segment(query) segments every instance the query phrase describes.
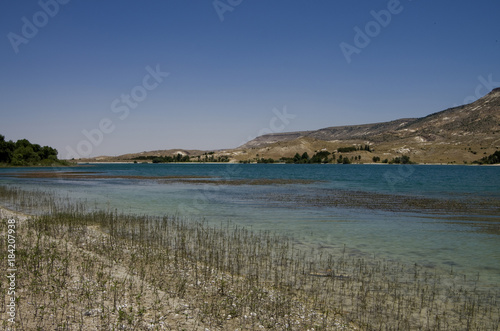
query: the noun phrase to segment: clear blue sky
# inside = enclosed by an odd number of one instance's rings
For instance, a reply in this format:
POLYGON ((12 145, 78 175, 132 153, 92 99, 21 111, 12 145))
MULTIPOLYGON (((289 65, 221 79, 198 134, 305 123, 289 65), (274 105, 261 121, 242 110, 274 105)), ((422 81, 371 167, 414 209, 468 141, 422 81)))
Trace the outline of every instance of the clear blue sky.
POLYGON ((387 1, 357 0, 221 0, 214 5, 212 0, 112 1, 47 0, 37 1, 3 0, 0 6, 0 133, 13 140, 26 138, 33 142, 58 148, 62 159, 68 155, 68 148, 95 156, 173 148, 215 149, 236 147, 260 132, 310 130, 330 126, 378 122, 407 117, 419 117, 469 101, 487 93, 487 89, 500 85, 500 2, 496 0, 463 1, 395 0, 387 1), (296 115, 285 125, 274 117, 277 109, 282 113, 285 106, 288 114, 296 115), (133 90, 137 99, 126 103, 120 98, 133 90), (148 75, 158 67, 163 74, 156 80, 148 75), (357 51, 344 55, 346 44, 357 51), (381 13, 378 23, 372 12, 381 13), (86 129, 92 139, 82 134, 86 129))

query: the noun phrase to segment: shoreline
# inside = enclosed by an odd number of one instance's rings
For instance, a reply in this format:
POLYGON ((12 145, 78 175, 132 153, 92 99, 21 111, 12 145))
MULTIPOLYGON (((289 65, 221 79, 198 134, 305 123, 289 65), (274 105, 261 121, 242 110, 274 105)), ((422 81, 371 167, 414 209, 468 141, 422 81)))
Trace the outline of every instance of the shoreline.
POLYGON ((468 164, 450 163, 418 163, 400 164, 392 163, 394 164, 380 162, 376 163, 368 163, 370 162, 362 163, 341 164, 337 163, 316 163, 298 164, 281 162, 267 163, 250 162, 248 163, 241 163, 237 161, 231 162, 199 162, 195 161, 189 162, 170 162, 160 163, 144 162, 122 161, 111 161, 107 162, 77 162, 76 165, 78 166, 93 165, 101 165, 124 164, 138 164, 136 165, 145 164, 170 165, 180 164, 185 165, 205 164, 232 165, 254 164, 277 165, 317 165, 340 165, 345 166, 354 165, 390 165, 421 166, 431 165, 448 166, 500 166, 500 164, 474 164, 466 163, 468 164))
MULTIPOLYGON (((456 289, 473 286, 473 278, 464 283, 463 275, 433 275, 421 266, 407 266, 394 262, 350 258, 335 260, 329 257, 309 262, 295 253, 288 240, 269 233, 255 234, 239 227, 215 228, 174 218, 152 218, 96 211, 91 213, 61 211, 55 214, 37 216, 34 222, 19 222, 16 234, 19 246, 28 251, 38 250, 32 262, 25 259, 30 255, 19 255, 17 282, 19 311, 26 311, 31 303, 38 314, 22 316, 23 328, 32 329, 37 325, 47 329, 59 324, 88 329, 112 326, 129 325, 131 329, 171 330, 176 329, 202 330, 251 329, 280 329, 303 330, 307 329, 350 330, 370 329, 382 325, 407 329, 419 328, 432 329, 437 326, 433 323, 446 315, 450 328, 463 324, 460 316, 470 318, 470 323, 480 329, 493 329, 497 320, 479 319, 500 294, 485 296, 476 290, 466 296, 456 289), (462 300, 474 300, 477 311, 464 311, 462 300), (39 265, 36 271, 29 268, 32 263, 39 265)), ((16 212, 0 207, 2 216, 16 212)))
MULTIPOLYGON (((16 326, 25 329, 52 329, 61 323, 71 328, 98 329, 113 327, 128 329, 173 330, 185 329, 198 331, 236 329, 282 329, 289 325, 291 330, 327 327, 332 330, 360 330, 350 319, 345 320, 337 312, 328 316, 314 308, 305 298, 294 298, 293 307, 275 300, 293 300, 283 290, 264 282, 255 282, 251 276, 231 272, 221 265, 199 261, 194 263, 184 250, 169 252, 168 245, 158 247, 149 239, 132 242, 106 226, 106 214, 96 213, 104 218, 96 225, 95 216, 69 215, 32 216, 0 206, 0 219, 11 218, 16 219, 16 244, 21 247, 17 251, 40 251, 34 258, 39 266, 35 274, 29 269, 25 255, 16 256, 16 308, 18 312, 35 310, 35 314, 28 313, 16 319, 16 326), (234 303, 241 300, 248 301, 238 308, 241 312, 234 310, 234 303), (258 296, 244 297, 253 291, 258 296), (35 222, 24 222, 31 217, 35 222), (63 269, 52 269, 58 265, 63 269), (34 235, 38 240, 30 240, 34 235)), ((173 230, 187 225, 181 221, 171 219, 173 230)), ((216 241, 222 239, 227 235, 214 233, 216 241)))
MULTIPOLYGON (((292 330, 316 329, 341 330, 370 329, 382 325, 393 328, 415 329, 433 329, 441 318, 451 328, 462 325, 464 317, 479 329, 494 329, 497 317, 483 318, 492 304, 495 310, 500 293, 485 294, 476 288, 474 278, 457 273, 368 257, 331 255, 323 248, 308 252, 313 260, 289 239, 269 232, 254 232, 236 225, 213 226, 179 217, 155 217, 131 215, 99 210, 88 212, 85 206, 69 199, 57 202, 43 192, 17 191, 10 204, 23 203, 25 210, 60 203, 57 213, 36 216, 33 222, 19 222, 18 245, 27 252, 40 251, 30 260, 20 261, 19 290, 20 311, 28 311, 28 302, 33 303, 43 320, 25 314, 22 321, 31 327, 41 322, 45 329, 62 322, 98 329, 102 324, 118 326, 124 324, 136 329, 145 329, 148 324, 155 329, 221 330, 242 327, 246 329, 283 329, 290 325, 292 330), (464 310, 468 301, 474 300, 473 310, 464 310), (28 267, 34 263, 40 266, 36 273, 28 267), (50 302, 43 309, 36 302, 50 302), (49 199, 40 205, 41 196, 49 199), (74 316, 72 321, 65 320, 66 316, 74 316), (471 293, 464 296, 463 288, 471 293), (45 309, 51 316, 42 314, 45 309)), ((2 213, 11 215, 16 211, 5 209, 2 213)), ((7 190, 1 194, 3 198, 9 197, 7 190)), ((19 259, 31 256, 22 254, 19 259)))
MULTIPOLYGON (((86 167, 96 165, 126 165, 131 164, 142 165, 146 164, 151 165, 155 164, 156 165, 198 165, 202 164, 227 165, 262 164, 267 165, 295 165, 295 164, 282 162, 266 163, 251 162, 247 163, 241 163, 237 161, 223 162, 199 162, 195 161, 191 162, 178 162, 160 163, 144 162, 122 161, 110 161, 104 162, 80 162, 70 163, 66 165, 49 165, 51 166, 43 165, 22 166, 0 165, 0 169, 47 168, 61 168, 82 167, 86 167)), ((297 164, 298 165, 335 165, 350 166, 375 165, 386 166, 384 165, 395 166, 401 165, 408 166, 477 166, 486 167, 491 166, 495 167, 500 166, 500 164, 474 164, 466 163, 468 164, 450 163, 421 163, 399 164, 393 164, 377 162, 378 163, 369 162, 364 163, 357 163, 345 164, 331 163, 297 164)))

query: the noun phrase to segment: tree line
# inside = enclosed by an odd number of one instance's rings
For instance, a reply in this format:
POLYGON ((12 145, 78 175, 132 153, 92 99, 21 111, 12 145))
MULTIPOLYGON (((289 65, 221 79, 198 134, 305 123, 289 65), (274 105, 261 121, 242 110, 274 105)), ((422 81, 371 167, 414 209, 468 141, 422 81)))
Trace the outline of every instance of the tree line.
MULTIPOLYGON (((292 157, 281 157, 280 159, 276 160, 272 158, 256 158, 253 162, 262 163, 276 163, 299 164, 324 164, 329 163, 348 164, 361 161, 361 155, 350 156, 350 157, 339 153, 337 157, 335 152, 331 153, 327 151, 320 151, 315 153, 311 158, 307 152, 301 154, 297 153, 292 157)), ((372 161, 375 163, 379 162, 391 164, 413 164, 408 155, 402 155, 404 156, 392 158, 391 160, 387 159, 381 160, 379 156, 373 156, 372 161)), ((371 152, 372 151, 367 144, 366 147, 359 147, 361 148, 351 147, 339 148, 337 151, 349 152, 362 150, 371 152)), ((243 160, 239 163, 252 163, 251 160, 243 160)))
MULTIPOLYGON (((276 163, 299 164, 316 164, 337 163, 341 163, 346 164, 350 163, 355 159, 356 160, 361 159, 361 156, 354 156, 350 158, 343 157, 341 153, 337 159, 335 153, 331 153, 327 151, 320 151, 315 153, 311 158, 307 152, 301 154, 297 153, 292 157, 281 157, 278 161, 271 158, 263 158, 257 159, 257 163, 276 163)), ((241 163, 249 163, 244 161, 241 163)))
POLYGON ((4 136, 0 134, 0 164, 15 166, 37 166, 35 165, 46 166, 56 164, 60 165, 63 164, 68 164, 64 161, 58 160, 57 156, 58 152, 56 149, 49 146, 41 146, 38 144, 32 144, 28 139, 21 139, 14 142, 12 140, 6 141, 4 136))
POLYGON ((191 157, 188 155, 184 155, 180 153, 170 156, 139 156, 132 159, 135 161, 146 161, 150 160, 153 163, 165 163, 188 162, 229 162, 229 156, 215 156, 213 152, 207 152, 202 155, 191 157))

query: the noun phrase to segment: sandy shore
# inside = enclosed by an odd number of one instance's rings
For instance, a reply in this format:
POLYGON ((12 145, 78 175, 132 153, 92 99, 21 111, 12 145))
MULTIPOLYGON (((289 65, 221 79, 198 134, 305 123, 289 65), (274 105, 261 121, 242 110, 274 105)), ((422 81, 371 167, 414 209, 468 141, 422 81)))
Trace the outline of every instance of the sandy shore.
MULTIPOLYGON (((32 285, 27 285, 35 278, 20 280, 17 286, 19 303, 17 308, 16 325, 22 329, 34 330, 40 327, 46 330, 54 329, 61 325, 67 325, 69 329, 98 330, 112 329, 113 326, 123 330, 133 329, 168 330, 211 330, 210 326, 196 319, 196 313, 192 309, 189 298, 182 299, 173 297, 142 280, 136 275, 130 274, 125 266, 86 249, 67 240, 50 238, 37 233, 43 236, 45 243, 51 250, 53 254, 59 254, 67 256, 71 262, 66 277, 68 283, 58 294, 56 298, 50 296, 51 290, 56 284, 50 281, 50 274, 40 275, 44 280, 36 286, 40 297, 36 298, 32 294, 34 289, 32 285), (109 275, 108 284, 122 284, 127 286, 120 286, 120 301, 116 302, 105 296, 106 291, 101 291, 103 295, 102 304, 97 307, 87 307, 81 293, 86 287, 89 292, 99 291, 97 279, 102 274, 109 275), (139 306, 143 307, 142 321, 132 326, 127 326, 127 321, 122 317, 130 311, 138 308, 131 306, 130 298, 138 295, 141 297, 139 306), (79 271, 80 265, 90 259, 94 263, 98 263, 102 266, 96 274, 83 277, 79 271), (43 311, 50 306, 54 308, 44 316, 43 311), (103 323, 104 319, 110 325, 106 326, 103 323), (43 295, 44 290, 49 296, 43 295), (33 307, 38 302, 39 307, 33 307), (105 317, 106 311, 110 315, 105 317)), ((18 231, 17 236, 18 240, 26 244, 22 237, 31 236, 25 228, 25 223, 33 220, 29 215, 13 211, 0 206, 0 219, 15 219, 18 231)), ((87 237, 87 241, 99 242, 106 241, 108 236, 96 228, 89 227, 85 230, 87 237)), ((31 247, 25 248, 35 250, 34 241, 31 247)), ((3 322, 3 326, 11 326, 3 322)))
MULTIPOLYGON (((13 208, 50 212, 34 217, 0 207, 0 254, 6 262, 8 255, 15 254, 16 326, 19 330, 288 330, 462 329, 465 324, 476 330, 497 330, 500 324, 498 304, 500 293, 493 288, 484 289, 477 286, 477 278, 451 271, 410 264, 346 254, 345 250, 336 255, 328 246, 304 250, 293 239, 264 231, 253 231, 230 223, 214 226, 176 216, 158 217, 122 214, 117 211, 94 210, 84 203, 68 199, 61 200, 47 193, 0 186, 0 197, 13 208), (9 252, 7 234, 8 225, 15 223, 15 252, 9 252)), ((375 198, 364 193, 341 194, 327 195, 316 201, 305 201, 312 205, 363 204, 375 198)), ((424 205, 440 211, 459 207, 421 198, 396 201, 404 206, 419 209, 424 205)), ((0 287, 4 299, 0 304, 0 312, 6 312, 8 298, 6 280, 0 287)), ((6 329, 10 326, 4 316, 0 326, 6 329)), ((282 196, 283 202, 298 203, 290 197, 282 196)), ((380 205, 386 197, 381 196, 372 203, 380 205)))
MULTIPOLYGON (((37 221, 31 216, 0 207, 0 220, 16 219, 17 270, 16 296, 18 300, 16 311, 16 328, 24 330, 44 329, 95 330, 253 330, 271 329, 280 330, 280 326, 263 325, 258 316, 249 309, 248 315, 234 316, 222 311, 213 314, 225 313, 224 323, 215 322, 208 317, 200 298, 211 298, 211 292, 220 297, 220 283, 225 284, 224 293, 238 293, 238 289, 229 284, 239 285, 230 274, 213 271, 201 288, 198 274, 204 267, 178 258, 163 266, 162 277, 178 282, 173 291, 164 289, 151 282, 134 265, 136 256, 142 253, 140 246, 115 246, 111 237, 97 226, 86 226, 75 231, 62 227, 55 232, 42 225, 34 225, 37 221), (115 254, 108 252, 119 247, 123 248, 115 254)), ((297 300, 289 318, 290 330, 300 330, 304 317, 321 316, 297 300)), ((357 330, 355 326, 332 317, 329 321, 329 330, 357 330)), ((4 318, 2 324, 5 329, 13 326, 4 318)), ((269 300, 273 297, 273 291, 261 289, 262 293, 271 293, 269 300)), ((7 242, 3 232, 0 240, 7 242)))

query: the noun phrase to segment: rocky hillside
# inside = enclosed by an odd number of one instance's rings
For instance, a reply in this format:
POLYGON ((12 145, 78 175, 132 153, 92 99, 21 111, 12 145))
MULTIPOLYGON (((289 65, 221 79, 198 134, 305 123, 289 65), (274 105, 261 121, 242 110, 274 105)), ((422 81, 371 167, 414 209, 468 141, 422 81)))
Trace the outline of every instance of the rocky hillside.
POLYGON ((460 163, 473 161, 485 155, 494 153, 500 146, 500 87, 482 98, 470 104, 452 108, 420 118, 413 118, 401 119, 388 122, 360 125, 330 127, 313 131, 306 131, 263 135, 243 145, 235 151, 236 158, 242 158, 290 156, 290 153, 305 151, 309 153, 322 149, 333 151, 340 147, 369 144, 375 150, 367 155, 362 155, 362 162, 368 162, 370 155, 379 153, 381 158, 395 157, 401 154, 408 154, 414 161, 429 163, 446 163, 451 162, 460 163))
POLYGON ((307 137, 325 141, 344 140, 369 140, 373 142, 384 142, 412 137, 419 141, 435 141, 443 138, 447 139, 458 136, 483 135, 493 135, 500 132, 500 88, 497 88, 487 95, 473 103, 435 113, 422 118, 412 118, 400 119, 388 122, 358 125, 330 127, 312 131, 306 131, 268 134, 255 138, 239 148, 247 148, 260 147, 274 143, 294 140, 303 137, 307 137))
MULTIPOLYGON (((359 150, 343 154, 359 163, 371 163, 374 156, 387 160, 404 155, 410 156, 411 161, 422 163, 470 163, 500 150, 500 87, 482 98, 470 104, 448 109, 420 118, 406 118, 388 122, 358 125, 330 127, 317 130, 270 134, 260 136, 235 149, 212 151, 208 153, 216 159, 227 158, 234 162, 243 161, 252 161, 263 158, 271 158, 292 157, 297 153, 301 154, 307 152, 310 156, 318 151, 325 150, 339 155, 338 148, 357 146, 359 150), (359 147, 370 146, 370 151, 359 147)), ((182 154, 190 156, 192 161, 206 155, 208 151, 173 149, 122 155, 117 157, 101 157, 78 161, 124 162, 154 156, 162 156, 182 154)))
POLYGON ((261 147, 270 143, 290 141, 303 137, 307 137, 326 141, 339 140, 365 139, 370 136, 379 135, 391 131, 396 130, 402 126, 417 119, 400 119, 395 121, 370 124, 330 127, 313 131, 306 131, 282 133, 276 133, 260 136, 240 147, 243 148, 261 147))
POLYGON ((90 158, 84 158, 76 160, 81 163, 88 162, 131 162, 135 161, 138 162, 151 162, 151 157, 177 156, 175 155, 180 154, 183 156, 188 156, 192 157, 194 156, 203 155, 206 151, 196 150, 174 149, 170 149, 168 150, 162 150, 146 151, 137 153, 133 153, 125 154, 117 156, 101 156, 90 158))

